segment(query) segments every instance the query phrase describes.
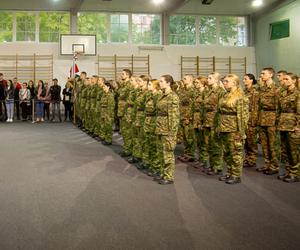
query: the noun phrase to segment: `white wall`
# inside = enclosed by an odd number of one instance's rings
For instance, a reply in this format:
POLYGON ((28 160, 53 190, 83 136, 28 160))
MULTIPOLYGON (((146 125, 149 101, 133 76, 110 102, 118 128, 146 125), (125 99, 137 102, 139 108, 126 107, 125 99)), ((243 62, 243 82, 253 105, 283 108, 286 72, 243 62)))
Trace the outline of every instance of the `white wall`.
MULTIPOLYGON (((127 56, 134 54, 135 55, 150 55, 150 68, 152 77, 156 78, 163 74, 170 74, 174 76, 174 79, 180 79, 180 56, 191 56, 210 57, 214 56, 219 57, 228 57, 230 56, 239 58, 247 56, 247 71, 250 72, 255 73, 256 66, 255 59, 255 51, 253 47, 228 47, 206 46, 164 46, 164 51, 139 51, 139 50, 137 45, 122 44, 105 44, 98 46, 98 54, 106 56, 118 55, 127 56)), ((53 54, 54 58, 54 76, 58 79, 60 83, 64 82, 69 74, 69 70, 72 63, 72 56, 59 56, 59 44, 16 43, 2 43, 0 46, 0 55, 31 54, 53 54)), ((80 71, 86 71, 90 75, 97 74, 97 57, 80 57, 78 63, 80 71)))
POLYGON ((297 0, 292 3, 267 14, 257 19, 255 25, 255 38, 257 62, 257 70, 267 67, 272 66, 277 71, 283 69, 296 73, 300 73, 300 30, 299 26, 300 22, 300 0, 297 0), (290 19, 290 37, 277 40, 269 40, 269 24, 278 21, 290 19))

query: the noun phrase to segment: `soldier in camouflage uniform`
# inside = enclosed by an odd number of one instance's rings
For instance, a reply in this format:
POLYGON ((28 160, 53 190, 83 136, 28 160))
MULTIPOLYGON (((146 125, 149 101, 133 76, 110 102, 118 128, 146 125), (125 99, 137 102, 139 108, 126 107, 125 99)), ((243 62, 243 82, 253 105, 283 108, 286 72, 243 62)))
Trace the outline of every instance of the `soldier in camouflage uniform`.
POLYGON ((162 175, 162 162, 158 159, 157 146, 157 137, 155 133, 156 123, 156 104, 158 99, 161 94, 160 88, 159 81, 154 79, 149 82, 148 90, 150 93, 146 96, 145 107, 145 118, 143 126, 144 132, 144 145, 142 157, 143 161, 143 165, 141 168, 148 169, 148 175, 153 177, 162 175))
POLYGON ((94 75, 91 80, 92 86, 90 90, 90 104, 89 115, 89 125, 88 129, 91 136, 92 135, 93 137, 97 136, 95 135, 94 134, 97 122, 96 117, 97 119, 96 109, 97 111, 97 96, 100 88, 98 86, 98 81, 99 77, 96 75, 94 75))
POLYGON ((88 88, 90 84, 90 78, 86 78, 83 82, 80 98, 80 106, 82 122, 82 129, 85 130, 86 124, 87 111, 86 109, 88 93, 88 88))
POLYGON ((133 146, 133 137, 136 135, 133 135, 133 123, 135 119, 135 113, 136 115, 135 108, 135 103, 138 90, 138 85, 137 81, 138 77, 134 76, 132 76, 130 82, 128 93, 126 101, 125 111, 124 116, 122 121, 124 130, 123 128, 122 134, 124 143, 123 144, 123 151, 129 156, 133 155, 132 154, 133 146))
POLYGON ((216 137, 214 125, 215 126, 214 120, 217 110, 217 105, 219 100, 225 91, 220 85, 220 73, 214 72, 208 76, 208 87, 205 93, 204 98, 203 113, 204 111, 203 128, 205 148, 207 149, 207 151, 209 158, 209 168, 203 170, 209 175, 217 174, 221 174, 223 169, 222 152, 221 147, 216 137))
POLYGON ((263 82, 263 86, 259 89, 259 102, 258 106, 259 110, 259 119, 258 123, 259 127, 259 133, 261 141, 262 149, 265 162, 265 166, 256 169, 257 171, 262 172, 268 175, 278 174, 279 168, 279 142, 279 135, 277 131, 275 126, 279 95, 278 90, 273 81, 274 70, 271 68, 264 68, 261 74, 261 77, 263 82))
POLYGON ((144 148, 144 133, 143 126, 145 118, 145 105, 146 97, 148 93, 147 89, 149 81, 149 77, 145 76, 146 75, 141 75, 137 80, 138 85, 138 89, 136 93, 136 99, 134 105, 134 122, 132 138, 132 157, 127 161, 131 163, 136 163, 141 161, 142 157, 142 153, 144 148))
POLYGON ((155 178, 161 185, 170 184, 174 183, 175 161, 174 152, 177 142, 177 138, 176 138, 178 130, 180 118, 179 105, 179 98, 176 93, 171 90, 171 86, 174 81, 171 75, 163 75, 160 80, 160 86, 163 92, 157 102, 157 109, 156 128, 155 132, 158 137, 157 149, 159 154, 160 154, 159 159, 162 159, 162 176, 155 178))
POLYGON ((207 77, 201 76, 195 80, 195 93, 193 101, 193 108, 192 106, 193 114, 193 122, 195 141, 195 146, 197 146, 199 155, 199 160, 194 165, 194 167, 198 168, 199 167, 207 167, 208 156, 204 141, 203 118, 203 113, 204 97, 205 91, 207 84, 207 77))
POLYGON ((244 76, 245 94, 249 101, 249 117, 248 126, 246 130, 245 152, 244 168, 245 167, 256 167, 257 155, 258 151, 257 140, 257 133, 258 111, 258 100, 259 96, 258 92, 255 87, 256 81, 254 75, 250 74, 247 74, 244 76))
POLYGON ((227 171, 226 175, 220 177, 219 180, 224 181, 228 184, 235 184, 241 182, 241 177, 243 166, 243 159, 244 141, 246 137, 245 133, 249 117, 249 105, 248 98, 244 94, 240 86, 238 76, 233 74, 228 74, 223 81, 226 92, 219 101, 217 117, 218 116, 216 128, 216 132, 219 133, 219 137, 221 142, 224 158, 227 165, 227 171))
MULTIPOLYGON (((128 69, 124 69, 121 74, 121 81, 119 82, 119 86, 117 94, 118 96, 117 102, 118 102, 117 112, 117 116, 119 120, 120 124, 120 132, 123 137, 123 133, 126 133, 126 127, 124 126, 125 124, 123 119, 124 117, 126 106, 126 102, 130 88, 131 82, 130 84, 130 79, 132 75, 131 71, 128 69)), ((123 158, 124 157, 130 156, 130 153, 125 151, 124 152, 124 147, 122 152, 120 152, 120 154, 123 158)))
POLYGON ((185 75, 183 80, 184 84, 184 88, 179 92, 180 106, 180 128, 183 133, 184 152, 182 156, 178 157, 178 159, 184 162, 193 162, 194 160, 195 149, 194 132, 194 128, 192 120, 193 120, 193 110, 192 110, 195 91, 194 88, 194 77, 191 75, 185 75))
POLYGON ((100 112, 100 128, 101 132, 100 132, 103 137, 103 142, 101 142, 105 145, 111 145, 112 143, 113 128, 114 118, 115 100, 112 86, 109 82, 105 82, 103 86, 103 95, 100 102, 101 111, 100 112))
POLYGON ((75 97, 76 105, 75 110, 77 118, 76 118, 78 126, 80 129, 82 126, 82 118, 81 103, 81 93, 85 86, 84 84, 86 77, 86 72, 81 72, 80 77, 77 82, 76 84, 76 88, 75 97))
POLYGON ((99 140, 103 139, 103 135, 101 133, 101 123, 100 119, 101 107, 100 102, 101 104, 101 99, 104 93, 103 88, 105 82, 105 78, 103 77, 99 77, 97 83, 97 88, 96 101, 95 116, 94 133, 98 138, 95 138, 99 140))
POLYGON ((291 183, 292 182, 298 182, 299 180, 300 146, 300 91, 296 88, 297 80, 297 76, 291 73, 287 73, 284 78, 284 85, 286 88, 286 95, 280 97, 279 102, 279 111, 277 123, 277 128, 280 132, 281 141, 281 145, 286 148, 286 152, 282 156, 287 158, 282 159, 282 162, 286 163, 285 166, 285 172, 283 175, 279 175, 278 179, 291 183))

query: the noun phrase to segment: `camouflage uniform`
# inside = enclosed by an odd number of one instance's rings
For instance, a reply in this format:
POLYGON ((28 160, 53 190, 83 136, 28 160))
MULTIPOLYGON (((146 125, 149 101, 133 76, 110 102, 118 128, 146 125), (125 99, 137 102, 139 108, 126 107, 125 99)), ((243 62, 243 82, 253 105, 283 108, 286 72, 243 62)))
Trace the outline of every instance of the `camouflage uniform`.
POLYGON ((157 150, 159 155, 158 159, 162 159, 162 178, 165 180, 174 180, 175 162, 174 152, 177 142, 176 136, 178 131, 180 117, 179 106, 179 98, 176 93, 170 90, 170 91, 163 93, 160 97, 157 102, 157 110, 156 127, 155 132, 158 137, 157 150))
POLYGON ((160 162, 158 158, 157 147, 157 137, 155 133, 156 123, 156 104, 160 94, 154 94, 152 93, 147 96, 145 106, 145 112, 146 116, 144 122, 144 147, 142 157, 144 165, 145 164, 155 173, 161 174, 162 170, 162 165, 161 160, 160 162))
POLYGON ((101 133, 101 122, 100 118, 101 112, 101 99, 104 93, 104 92, 101 86, 98 85, 97 87, 96 102, 95 113, 95 117, 94 132, 98 137, 103 138, 103 135, 101 133))
POLYGON ((257 156, 258 151, 257 140, 257 133, 258 111, 258 100, 259 96, 258 92, 255 87, 252 86, 249 90, 245 89, 245 94, 249 101, 249 117, 248 126, 246 130, 245 152, 245 158, 244 165, 249 167, 256 166, 257 156))
POLYGON ((204 94, 205 90, 200 92, 199 90, 196 90, 193 102, 193 124, 195 140, 195 146, 197 146, 199 151, 199 162, 203 163, 206 167, 207 166, 208 156, 207 149, 205 148, 206 146, 204 142, 204 138, 203 121, 204 117, 203 116, 204 94))
POLYGON ((120 123, 120 130, 121 134, 126 133, 125 130, 123 119, 125 113, 126 105, 126 101, 129 91, 129 87, 130 83, 129 81, 127 82, 123 82, 120 86, 117 93, 118 97, 117 118, 118 116, 120 123))
POLYGON ((83 82, 84 81, 80 80, 76 82, 74 94, 75 100, 75 118, 77 123, 80 124, 81 124, 82 117, 81 112, 80 106, 81 98, 81 92, 83 89, 83 82))
POLYGON ((259 169, 265 171, 275 171, 275 172, 279 170, 279 137, 275 127, 277 109, 278 105, 278 91, 274 83, 269 86, 265 85, 260 88, 259 93, 259 102, 258 106, 259 110, 259 118, 258 122, 259 128, 259 135, 261 140, 261 144, 266 167, 259 169))
POLYGON ((89 113, 90 111, 90 124, 89 131, 93 134, 97 124, 97 113, 96 115, 97 107, 97 96, 100 88, 96 84, 92 86, 90 96, 90 102, 91 100, 90 108, 89 113))
POLYGON ((86 120, 87 112, 85 108, 87 103, 88 86, 84 85, 83 84, 80 96, 80 106, 81 114, 82 124, 84 128, 86 125, 86 120))
POLYGON ((144 132, 143 128, 145 117, 145 107, 146 95, 149 93, 145 90, 140 89, 137 92, 136 98, 134 106, 135 106, 135 113, 134 117, 135 117, 134 121, 133 136, 133 146, 132 155, 137 158, 140 159, 142 158, 142 153, 144 149, 144 132))
POLYGON ((224 94, 225 90, 218 86, 214 88, 208 86, 208 90, 204 93, 204 110, 203 108, 204 116, 204 121, 203 125, 204 131, 204 137, 205 149, 207 149, 207 153, 209 157, 210 170, 212 170, 215 172, 221 172, 223 168, 222 154, 222 150, 217 138, 216 137, 214 126, 215 126, 214 122, 217 109, 218 102, 221 96, 224 94))
POLYGON ((108 93, 103 92, 103 95, 100 102, 100 108, 101 106, 100 115, 100 128, 101 132, 100 133, 105 141, 110 144, 112 143, 113 128, 114 118, 115 100, 113 92, 106 92, 108 93))
POLYGON ((192 109, 193 105, 193 101, 195 93, 192 87, 190 88, 186 88, 182 89, 179 94, 180 104, 180 128, 182 131, 183 135, 184 151, 184 155, 188 157, 189 158, 194 159, 195 148, 194 133, 194 128, 192 120, 193 120, 193 114, 192 109))
POLYGON ((300 132, 295 131, 295 128, 300 128, 300 91, 295 88, 292 90, 288 90, 285 95, 281 96, 279 100, 279 114, 277 124, 277 128, 280 132, 281 140, 281 145, 286 147, 286 151, 283 155, 284 159, 281 160, 287 163, 285 166, 286 171, 286 175, 293 176, 299 176, 300 150, 300 132))
POLYGON ((242 173, 243 163, 244 139, 245 141, 246 136, 245 132, 246 130, 249 117, 249 104, 248 100, 243 93, 241 95, 233 105, 228 105, 228 100, 233 93, 228 92, 220 99, 219 103, 218 112, 216 122, 217 122, 216 129, 219 134, 219 137, 221 142, 223 154, 224 159, 227 165, 227 175, 233 177, 240 177, 242 173))
POLYGON ((132 150, 133 144, 132 145, 133 139, 133 125, 135 112, 135 108, 134 104, 136 99, 137 90, 133 87, 129 87, 128 94, 126 101, 125 111, 124 116, 122 120, 123 125, 122 130, 122 135, 124 143, 123 146, 123 151, 127 154, 131 155, 132 154, 132 150))

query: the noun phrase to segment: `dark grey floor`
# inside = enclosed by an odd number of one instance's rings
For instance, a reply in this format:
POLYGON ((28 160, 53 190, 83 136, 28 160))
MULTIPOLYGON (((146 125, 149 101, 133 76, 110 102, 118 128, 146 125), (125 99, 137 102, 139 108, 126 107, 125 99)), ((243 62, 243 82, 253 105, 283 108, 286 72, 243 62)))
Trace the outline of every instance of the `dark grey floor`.
MULTIPOLYGON (((209 177, 184 164, 177 164, 175 185, 160 186, 117 155, 120 146, 105 147, 89 137, 69 123, 59 124, 31 124, 20 123, 6 124, 0 123, 0 249, 158 249, 300 249, 300 183, 288 184, 279 181, 273 176, 264 176, 249 168, 244 171, 242 184, 230 186, 218 181, 213 177, 209 177)), ((121 140, 116 134, 115 141, 121 140)))

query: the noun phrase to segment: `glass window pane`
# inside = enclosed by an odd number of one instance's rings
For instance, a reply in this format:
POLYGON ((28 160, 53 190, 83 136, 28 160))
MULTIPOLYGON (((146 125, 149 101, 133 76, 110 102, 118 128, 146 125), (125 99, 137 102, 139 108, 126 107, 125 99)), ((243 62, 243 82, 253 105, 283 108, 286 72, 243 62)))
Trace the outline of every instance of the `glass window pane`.
POLYGON ((170 19, 170 44, 186 44, 191 45, 195 44, 196 40, 195 23, 195 16, 183 16, 179 15, 177 16, 171 16, 170 19))
POLYGON ((220 33, 219 42, 221 45, 232 46, 238 46, 238 26, 239 22, 238 17, 231 17, 221 16, 223 17, 219 17, 220 33))
POLYGON ((79 34, 96 34, 97 36, 97 42, 100 43, 106 43, 107 41, 107 14, 101 13, 86 13, 82 12, 78 14, 78 30, 79 34))
POLYGON ((20 12, 22 13, 16 13, 17 29, 16 28, 17 34, 16 40, 19 41, 35 41, 35 17, 36 17, 35 13, 25 13, 20 12))
POLYGON ((217 40, 217 21, 216 17, 210 16, 200 16, 200 22, 199 29, 200 39, 199 37, 200 44, 216 44, 217 40))
POLYGON ((159 15, 136 14, 135 14, 133 14, 132 17, 132 35, 133 43, 155 44, 159 44, 160 42, 160 34, 161 30, 160 29, 161 19, 159 15))
POLYGON ((1 12, 0 15, 1 15, 0 22, 0 42, 11 42, 12 40, 12 27, 13 23, 12 18, 12 13, 6 12, 1 12))
POLYGON ((111 41, 114 42, 128 42, 128 15, 122 15, 114 14, 110 16, 111 20, 111 41))
POLYGON ((39 41, 42 42, 59 42, 59 35, 62 34, 68 34, 70 31, 70 17, 69 13, 64 13, 44 12, 40 12, 40 20, 39 41))

